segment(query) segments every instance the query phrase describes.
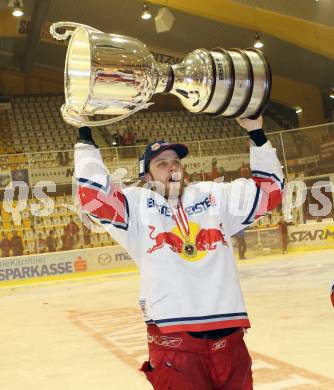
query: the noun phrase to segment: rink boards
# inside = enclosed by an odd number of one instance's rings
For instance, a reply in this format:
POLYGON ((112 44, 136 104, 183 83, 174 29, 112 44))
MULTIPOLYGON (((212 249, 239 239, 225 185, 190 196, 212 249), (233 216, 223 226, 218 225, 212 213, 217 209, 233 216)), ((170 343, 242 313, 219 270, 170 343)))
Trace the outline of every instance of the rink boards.
POLYGON ((107 274, 123 272, 132 272, 137 270, 134 262, 123 248, 117 245, 115 246, 92 248, 32 255, 10 257, 2 259, 0 263, 0 287, 37 283, 55 280, 63 280, 84 277, 96 276, 100 274, 107 274))

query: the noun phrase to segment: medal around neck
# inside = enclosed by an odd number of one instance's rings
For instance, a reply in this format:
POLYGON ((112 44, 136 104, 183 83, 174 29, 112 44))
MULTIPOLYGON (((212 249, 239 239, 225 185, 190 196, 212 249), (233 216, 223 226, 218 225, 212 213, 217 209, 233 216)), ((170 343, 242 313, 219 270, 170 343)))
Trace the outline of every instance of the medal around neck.
POLYGON ((191 258, 196 257, 197 253, 197 249, 195 245, 196 244, 191 243, 191 242, 186 240, 183 244, 182 247, 182 252, 186 257, 191 258))
POLYGON ((251 48, 245 50, 216 48, 211 50, 197 49, 186 55, 182 62, 177 64, 157 63, 145 44, 133 37, 105 33, 89 26, 68 22, 57 22, 50 27, 51 35, 58 40, 70 38, 66 55, 64 75, 65 102, 61 110, 65 121, 76 126, 97 126, 106 125, 123 119, 153 104, 149 102, 153 95, 159 93, 170 93, 176 95, 186 109, 193 113, 202 113, 212 115, 220 115, 228 118, 243 117, 256 118, 262 113, 269 99, 271 87, 271 72, 269 64, 261 51, 251 48), (114 116, 106 120, 94 121, 79 119, 75 116, 93 116, 97 114, 114 116), (65 32, 59 33, 60 28, 65 32))

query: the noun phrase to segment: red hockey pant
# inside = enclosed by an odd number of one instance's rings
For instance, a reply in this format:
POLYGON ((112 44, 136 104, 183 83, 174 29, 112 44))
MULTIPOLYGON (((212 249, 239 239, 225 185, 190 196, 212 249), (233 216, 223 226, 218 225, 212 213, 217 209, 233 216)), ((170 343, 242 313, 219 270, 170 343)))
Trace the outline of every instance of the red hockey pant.
POLYGON ((243 339, 243 328, 230 335, 214 340, 194 338, 186 332, 162 334, 156 325, 148 325, 148 331, 149 361, 145 362, 141 369, 156 390, 252 390, 253 386, 251 366, 251 359, 243 339))

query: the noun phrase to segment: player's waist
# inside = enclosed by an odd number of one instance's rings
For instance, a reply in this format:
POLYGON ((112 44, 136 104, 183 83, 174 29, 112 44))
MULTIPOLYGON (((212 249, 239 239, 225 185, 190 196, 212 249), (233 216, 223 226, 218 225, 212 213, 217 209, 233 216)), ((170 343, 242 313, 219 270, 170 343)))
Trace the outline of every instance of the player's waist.
POLYGON ((239 328, 241 327, 233 327, 231 328, 216 329, 212 330, 195 332, 188 332, 191 336, 196 338, 203 339, 207 339, 214 340, 231 335, 232 334, 241 329, 239 328))
POLYGON ((231 312, 229 313, 214 314, 202 316, 186 316, 169 318, 149 320, 145 321, 147 325, 154 324, 158 326, 162 333, 185 332, 205 332, 218 329, 221 330, 229 328, 240 328, 238 327, 246 328, 250 327, 247 312, 231 312))
POLYGON ((216 333, 208 333, 214 331, 198 332, 185 332, 161 333, 160 329, 155 325, 149 325, 147 328, 148 345, 150 350, 175 349, 186 351, 206 351, 210 350, 214 351, 220 349, 227 349, 232 345, 239 342, 243 337, 244 332, 243 328, 238 328, 216 329, 216 333), (202 337, 193 337, 194 334, 202 337))

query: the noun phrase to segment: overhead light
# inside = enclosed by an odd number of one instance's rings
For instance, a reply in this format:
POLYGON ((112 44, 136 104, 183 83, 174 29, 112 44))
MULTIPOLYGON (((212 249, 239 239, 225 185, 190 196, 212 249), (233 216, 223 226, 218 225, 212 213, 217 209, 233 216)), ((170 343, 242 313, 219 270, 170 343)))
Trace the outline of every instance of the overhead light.
POLYGON ((23 14, 23 10, 19 7, 15 8, 14 7, 12 14, 12 15, 16 17, 20 17, 23 16, 24 12, 23 14))
POLYGON ((254 47, 259 49, 263 47, 265 45, 262 42, 258 33, 256 33, 255 38, 254 45, 253 45, 254 47))
POLYGON ((10 7, 13 8, 12 13, 12 15, 16 17, 20 17, 24 15, 23 6, 23 0, 13 0, 15 1, 10 1, 9 4, 10 7))
POLYGON ((141 15, 141 19, 146 20, 148 20, 152 18, 152 14, 147 4, 145 3, 143 3, 143 10, 141 15))
POLYGON ((332 87, 329 95, 330 98, 334 99, 334 87, 332 87))
POLYGON ((298 114, 302 112, 303 111, 301 107, 297 107, 296 110, 296 114, 298 114))

